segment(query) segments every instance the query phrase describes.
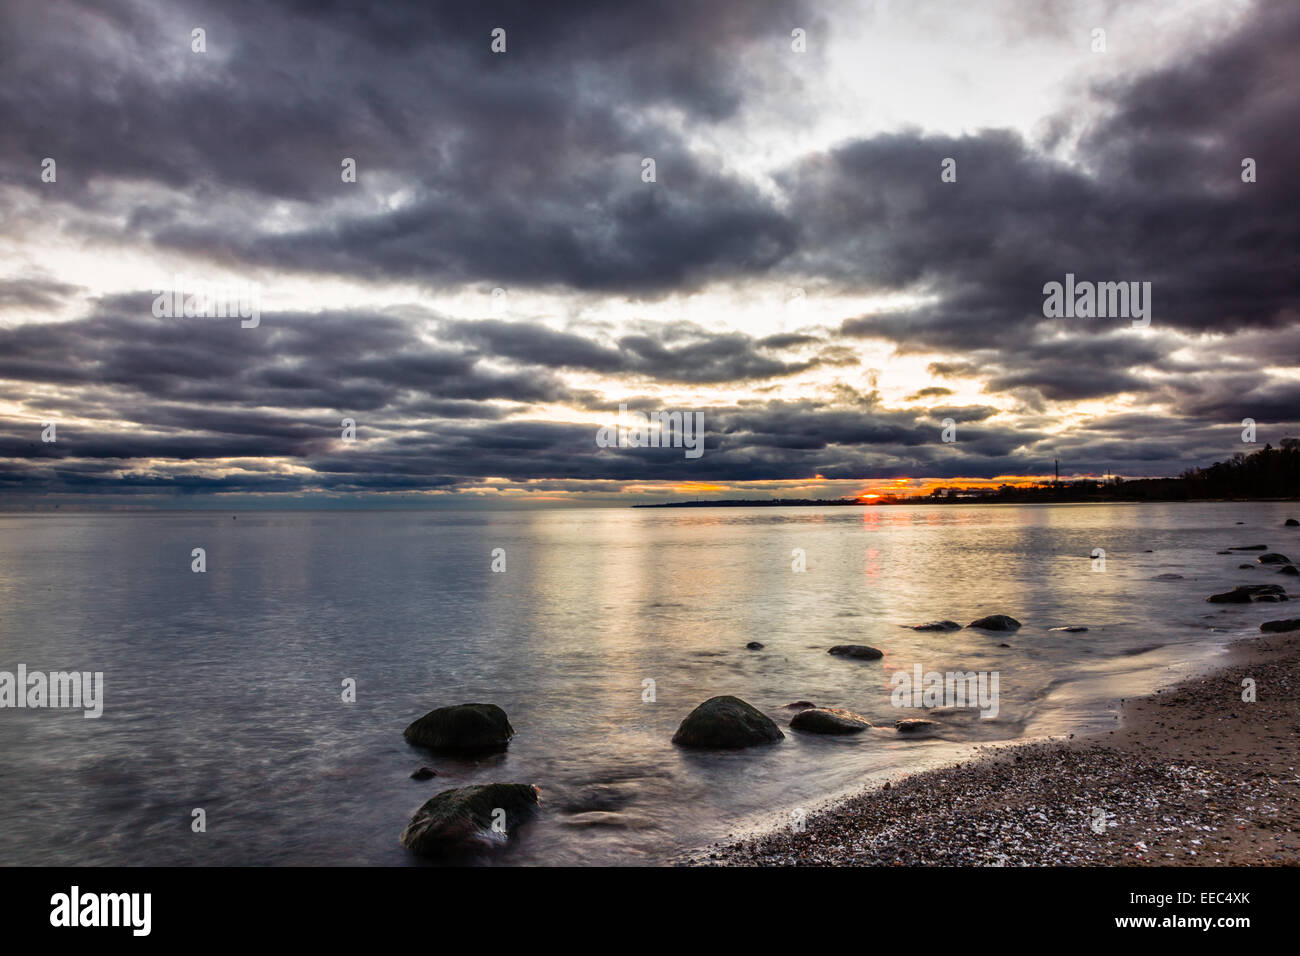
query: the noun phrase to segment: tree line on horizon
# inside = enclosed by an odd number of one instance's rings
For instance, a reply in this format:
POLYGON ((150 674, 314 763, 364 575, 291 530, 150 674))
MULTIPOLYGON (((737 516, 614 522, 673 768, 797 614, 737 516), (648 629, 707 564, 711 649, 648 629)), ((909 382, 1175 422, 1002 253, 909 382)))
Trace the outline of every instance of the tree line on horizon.
POLYGON ((923 503, 1082 501, 1169 501, 1219 499, 1300 498, 1300 439, 1284 438, 1277 449, 1270 444, 1252 454, 1236 453, 1232 458, 1201 468, 1189 469, 1176 477, 1136 479, 1111 478, 1053 481, 1027 486, 1004 485, 994 488, 940 487, 923 496, 883 496, 867 502, 859 498, 813 499, 725 499, 638 505, 633 507, 713 507, 861 505, 923 503))

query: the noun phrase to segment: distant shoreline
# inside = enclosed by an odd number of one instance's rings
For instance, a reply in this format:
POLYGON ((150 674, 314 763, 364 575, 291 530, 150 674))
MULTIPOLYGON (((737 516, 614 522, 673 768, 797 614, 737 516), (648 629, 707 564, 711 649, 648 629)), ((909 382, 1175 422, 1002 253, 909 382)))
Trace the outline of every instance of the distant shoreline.
POLYGON ((1129 479, 1117 476, 1060 479, 1059 467, 1053 480, 1040 479, 1031 484, 961 485, 975 478, 933 478, 924 480, 953 482, 924 495, 864 494, 849 498, 823 499, 745 499, 638 504, 631 507, 752 507, 857 506, 937 504, 1169 502, 1250 502, 1299 500, 1295 491, 1300 488, 1300 441, 1287 437, 1276 450, 1270 444, 1250 455, 1238 454, 1229 460, 1172 477, 1129 479))
POLYGON ((1279 497, 1227 498, 1197 498, 1089 497, 1053 496, 1017 498, 1012 499, 995 496, 938 497, 922 496, 879 498, 865 501, 853 498, 823 499, 725 499, 706 501, 670 502, 631 505, 630 508, 800 507, 853 506, 859 507, 935 505, 952 506, 1002 504, 1096 504, 1239 503, 1300 501, 1300 496, 1279 497))

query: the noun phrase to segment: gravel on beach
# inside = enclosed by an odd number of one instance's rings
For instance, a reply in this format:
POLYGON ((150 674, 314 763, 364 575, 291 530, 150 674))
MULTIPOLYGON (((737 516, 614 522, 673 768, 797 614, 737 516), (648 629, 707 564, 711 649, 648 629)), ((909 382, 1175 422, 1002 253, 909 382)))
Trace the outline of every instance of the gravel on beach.
POLYGON ((1253 638, 1233 644, 1224 668, 1144 698, 1124 702, 1122 729, 1088 737, 992 748, 972 762, 910 775, 808 815, 801 833, 788 828, 698 851, 682 862, 697 865, 761 866, 924 865, 1300 865, 1300 633, 1253 638), (1256 701, 1242 701, 1246 678, 1254 681, 1256 701))

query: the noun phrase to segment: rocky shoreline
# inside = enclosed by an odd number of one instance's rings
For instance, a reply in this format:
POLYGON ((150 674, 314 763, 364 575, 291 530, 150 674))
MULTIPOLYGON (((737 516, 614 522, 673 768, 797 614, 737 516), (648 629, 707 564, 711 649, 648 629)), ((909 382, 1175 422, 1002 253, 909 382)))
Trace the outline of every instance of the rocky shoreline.
POLYGON ((1232 644, 1224 667, 1152 695, 1124 702, 1122 728, 1104 734, 1010 746, 990 746, 975 761, 905 776, 807 816, 798 832, 793 826, 701 850, 677 862, 688 865, 763 866, 1020 865, 1300 865, 1300 631, 1264 634, 1232 644))
MULTIPOLYGON (((903 865, 1294 864, 1300 861, 1296 824, 1300 822, 1300 724, 1296 675, 1300 670, 1300 618, 1263 622, 1260 636, 1232 644, 1225 668, 1124 705, 1125 724, 1101 737, 993 745, 973 762, 911 775, 813 813, 797 810, 786 827, 714 847, 677 863, 730 865, 903 865)), ((444 790, 424 802, 401 835, 401 844, 418 856, 445 858, 505 847, 517 826, 529 822, 540 808, 540 789, 529 783, 494 783, 444 790)), ((436 708, 407 726, 403 736, 414 748, 463 756, 504 752, 515 732, 504 710, 491 703, 464 703, 436 708)), ((786 736, 771 717, 741 698, 722 694, 703 701, 683 719, 671 743, 689 750, 722 751, 777 744, 786 736)), ((883 730, 851 710, 801 701, 786 705, 792 730, 807 734, 841 735, 883 730)), ((948 674, 958 707, 997 713, 997 673, 948 674)), ((1205 598, 1212 604, 1281 603, 1290 599, 1283 587, 1268 583, 1239 586, 1205 598)), ((1262 544, 1232 546, 1218 554, 1263 551, 1249 567, 1280 566, 1279 573, 1296 572, 1294 561, 1262 544)), ((926 717, 896 720, 895 736, 928 736, 939 725, 928 717, 953 711, 954 704, 933 705, 926 717)), ((975 619, 965 627, 988 632, 1016 632, 1023 624, 1005 613, 975 619)), ((832 656, 870 662, 882 659, 883 651, 867 644, 830 646, 832 656)), ((907 626, 916 631, 953 631, 963 626, 948 619, 907 626)), ((423 765, 409 776, 423 781, 439 776, 437 768, 423 765)), ((1085 633, 1087 626, 1067 624, 1050 630, 1085 633)), ((927 681, 917 664, 917 685, 927 681)))

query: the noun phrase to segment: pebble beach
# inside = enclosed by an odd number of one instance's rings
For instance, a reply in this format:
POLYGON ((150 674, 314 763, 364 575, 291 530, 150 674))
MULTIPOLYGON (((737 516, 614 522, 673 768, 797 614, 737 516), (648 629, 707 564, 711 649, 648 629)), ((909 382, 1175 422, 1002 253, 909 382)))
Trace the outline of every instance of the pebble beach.
POLYGON ((1231 646, 1222 667, 1146 697, 1123 701, 1119 729, 1099 734, 984 748, 976 759, 949 767, 906 775, 808 815, 800 833, 790 827, 716 844, 685 857, 682 864, 725 866, 1095 866, 1295 865, 1300 862, 1300 679, 1300 631, 1244 639, 1231 646), (1245 700, 1249 682, 1254 681, 1255 701, 1245 700))

